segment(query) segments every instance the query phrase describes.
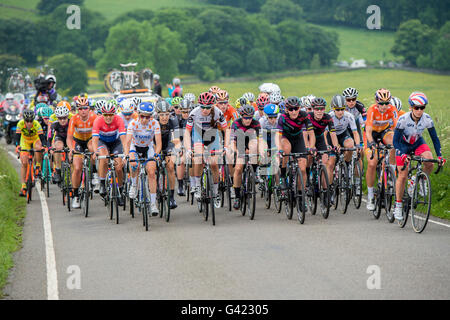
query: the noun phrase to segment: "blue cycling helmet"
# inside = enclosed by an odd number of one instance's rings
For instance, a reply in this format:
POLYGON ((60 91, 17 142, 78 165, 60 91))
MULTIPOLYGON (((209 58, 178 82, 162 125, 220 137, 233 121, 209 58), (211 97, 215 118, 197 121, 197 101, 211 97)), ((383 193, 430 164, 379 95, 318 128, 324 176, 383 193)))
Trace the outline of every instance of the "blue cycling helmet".
POLYGON ((169 98, 165 98, 165 101, 169 103, 170 107, 172 104, 172 98, 168 97, 169 98))
POLYGON ((278 104, 279 108, 280 111, 284 111, 286 107, 285 102, 286 101, 282 101, 278 104))
POLYGON ((141 102, 138 109, 139 114, 148 115, 152 115, 154 111, 154 105, 150 102, 141 102))
POLYGON ((276 116, 279 112, 279 107, 277 105, 273 104, 269 104, 264 107, 264 113, 268 116, 276 116))

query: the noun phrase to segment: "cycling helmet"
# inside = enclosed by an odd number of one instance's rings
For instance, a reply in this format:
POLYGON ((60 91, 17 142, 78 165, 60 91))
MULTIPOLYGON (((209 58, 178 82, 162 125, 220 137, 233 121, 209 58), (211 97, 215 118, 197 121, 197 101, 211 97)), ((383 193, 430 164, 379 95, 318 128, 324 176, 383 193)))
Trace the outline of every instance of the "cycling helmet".
POLYGON ((248 104, 244 104, 240 109, 240 114, 243 116, 251 116, 253 117, 255 113, 255 111, 254 107, 248 104))
POLYGON ((159 80, 160 78, 161 77, 157 74, 154 74, 153 79, 155 80, 159 80))
POLYGON ((346 99, 353 98, 357 98, 358 96, 358 92, 355 88, 349 87, 345 89, 342 94, 345 98, 346 99))
POLYGON ((270 103, 269 98, 269 96, 267 95, 260 95, 256 101, 258 108, 265 108, 263 107, 270 103))
POLYGON ((312 102, 316 97, 317 96, 312 95, 308 95, 307 97, 310 101, 311 104, 312 102))
POLYGON ((120 104, 121 108, 121 110, 122 114, 126 115, 130 115, 134 112, 135 108, 135 106, 133 102, 134 101, 130 99, 126 99, 120 104))
POLYGON ((300 106, 303 108, 307 109, 312 108, 311 102, 309 98, 306 96, 304 96, 300 98, 300 106))
POLYGON ((98 100, 95 103, 95 107, 96 109, 100 109, 107 103, 106 100, 102 99, 98 100))
POLYGON ((209 88, 208 92, 213 94, 214 96, 218 91, 222 90, 220 88, 216 86, 213 86, 209 88))
POLYGON ((85 106, 89 106, 89 102, 87 98, 85 97, 79 97, 76 102, 76 106, 78 107, 85 106))
POLYGON ((311 104, 313 108, 317 106, 322 106, 326 107, 327 104, 325 99, 320 97, 319 98, 315 98, 312 102, 311 104))
POLYGON ((135 97, 132 99, 134 106, 139 106, 142 101, 142 99, 138 97, 135 97))
POLYGON ((9 92, 9 93, 6 94, 5 97, 6 100, 13 100, 14 99, 14 95, 13 94, 9 92))
POLYGON ((335 95, 332 99, 331 104, 331 108, 334 109, 341 109, 346 107, 346 101, 344 97, 345 96, 339 95, 335 95))
POLYGON ((180 104, 183 99, 184 98, 182 98, 178 96, 177 96, 173 98, 172 99, 172 106, 176 106, 180 104))
POLYGON ((35 108, 35 112, 36 111, 38 112, 41 108, 49 106, 45 103, 38 103, 35 108))
POLYGON ((116 99, 112 99, 108 101, 108 105, 109 103, 115 106, 116 110, 119 108, 119 104, 116 99))
POLYGON ((117 108, 117 104, 116 100, 112 99, 102 106, 101 110, 102 114, 113 114, 116 112, 117 108))
POLYGON ((164 99, 166 100, 165 101, 171 106, 172 104, 172 98, 168 97, 164 99))
POLYGON ((390 104, 396 107, 397 111, 401 111, 402 109, 402 104, 401 100, 397 97, 392 97, 390 101, 390 104))
POLYGON ((24 120, 27 121, 31 121, 35 119, 35 114, 33 110, 30 109, 26 109, 24 110, 22 115, 24 120))
POLYGON ((170 104, 165 100, 159 100, 156 105, 156 111, 157 113, 168 112, 170 111, 170 104))
POLYGON ((408 101, 410 106, 412 107, 417 106, 424 106, 428 104, 428 100, 425 94, 421 92, 413 92, 409 97, 408 101))
POLYGON ((279 112, 279 107, 277 105, 273 104, 267 104, 264 108, 264 113, 268 116, 276 116, 279 112))
POLYGON ((153 103, 149 102, 141 102, 141 103, 138 108, 138 110, 139 114, 148 115, 152 115, 155 109, 153 103))
POLYGON ((216 99, 214 95, 212 93, 208 92, 204 92, 203 94, 202 92, 198 98, 198 104, 205 105, 211 105, 216 103, 216 99))
POLYGON ((283 99, 280 93, 278 92, 273 92, 271 93, 270 93, 269 97, 270 103, 277 104, 279 104, 283 99))
POLYGON ((192 110, 193 106, 193 102, 192 104, 191 101, 186 99, 183 99, 180 104, 180 109, 183 110, 192 110))
POLYGON ((62 106, 58 106, 55 110, 55 114, 57 118, 66 117, 68 117, 70 110, 67 106, 63 105, 62 106))
POLYGON ((184 99, 191 101, 191 103, 194 103, 196 99, 195 95, 192 93, 187 93, 184 95, 184 99))
POLYGON ((300 100, 299 98, 295 96, 290 96, 292 97, 288 97, 285 102, 286 107, 289 108, 299 107, 300 105, 300 100))
POLYGON ((71 106, 68 101, 60 101, 57 105, 56 107, 65 107, 69 109, 70 111, 71 106))
POLYGON ((45 118, 49 118, 53 113, 53 111, 51 107, 46 106, 39 109, 40 115, 41 117, 45 118))
POLYGON ((228 102, 229 100, 229 95, 227 91, 223 90, 219 90, 216 94, 216 95, 217 102, 228 102))
POLYGON ((253 93, 249 92, 245 93, 244 94, 242 97, 246 98, 249 102, 253 102, 255 99, 255 95, 253 93))
POLYGON ((377 103, 382 102, 390 102, 391 98, 391 94, 389 90, 383 88, 378 90, 377 90, 375 94, 375 100, 377 103))
POLYGON ((178 78, 174 78, 173 81, 173 85, 178 86, 176 85, 180 85, 180 79, 178 78))

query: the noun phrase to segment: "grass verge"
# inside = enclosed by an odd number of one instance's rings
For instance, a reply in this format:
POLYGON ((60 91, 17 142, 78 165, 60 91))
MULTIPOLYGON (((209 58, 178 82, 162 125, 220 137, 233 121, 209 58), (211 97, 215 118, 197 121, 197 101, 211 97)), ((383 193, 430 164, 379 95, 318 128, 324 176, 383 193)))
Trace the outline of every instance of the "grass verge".
POLYGON ((12 253, 21 248, 22 238, 23 221, 26 211, 26 203, 25 199, 18 196, 20 188, 19 178, 17 173, 10 163, 6 152, 0 148, 0 237, 0 298, 3 298, 3 288, 6 284, 8 276, 9 270, 13 265, 12 253))

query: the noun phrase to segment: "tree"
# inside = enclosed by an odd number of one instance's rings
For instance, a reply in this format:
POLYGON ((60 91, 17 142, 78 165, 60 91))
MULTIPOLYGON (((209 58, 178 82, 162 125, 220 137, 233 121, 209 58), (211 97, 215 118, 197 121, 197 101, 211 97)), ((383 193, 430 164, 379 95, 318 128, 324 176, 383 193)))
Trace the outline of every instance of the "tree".
POLYGON ((433 54, 433 67, 437 69, 450 70, 450 21, 448 21, 440 30, 438 38, 434 45, 432 50, 433 54))
POLYGON ((287 19, 290 19, 298 21, 303 19, 303 9, 298 5, 294 3, 290 0, 267 0, 265 4, 261 7, 261 11, 262 15, 266 17, 269 20, 271 24, 276 24, 287 19))
POLYGON ((83 4, 84 0, 40 0, 40 1, 37 5, 37 7, 38 11, 42 14, 48 14, 52 12, 59 6, 63 3, 65 3, 66 7, 70 5, 76 5, 80 6, 83 4))
POLYGON ((7 87, 7 82, 10 75, 9 71, 8 73, 8 68, 12 68, 19 67, 23 66, 25 64, 25 60, 21 57, 19 56, 11 55, 3 54, 5 55, 0 55, 0 91, 5 92, 5 91, 7 87))
POLYGON ((88 84, 87 65, 85 61, 71 53, 66 53, 54 56, 47 60, 47 64, 55 70, 55 75, 57 79, 57 88, 65 94, 68 95, 73 95, 78 94, 81 92, 85 92, 88 84))
POLYGON ((221 71, 214 60, 207 54, 201 51, 192 62, 192 68, 194 72, 199 78, 200 80, 205 81, 213 81, 219 78, 221 74, 221 71))
POLYGON ((262 49, 256 48, 255 48, 248 52, 246 61, 247 69, 251 72, 264 72, 268 70, 267 59, 262 49))
POLYGON ((401 56, 404 58, 405 62, 414 66, 417 66, 416 60, 420 54, 427 55, 432 45, 435 35, 435 31, 426 25, 422 24, 419 20, 415 19, 416 20, 410 20, 401 24, 395 36, 395 43, 391 50, 394 55, 401 56))
POLYGON ((0 19, 0 54, 17 55, 23 57, 27 63, 33 63, 35 62, 39 52, 39 43, 37 40, 37 36, 39 32, 34 23, 29 21, 17 19, 0 19))

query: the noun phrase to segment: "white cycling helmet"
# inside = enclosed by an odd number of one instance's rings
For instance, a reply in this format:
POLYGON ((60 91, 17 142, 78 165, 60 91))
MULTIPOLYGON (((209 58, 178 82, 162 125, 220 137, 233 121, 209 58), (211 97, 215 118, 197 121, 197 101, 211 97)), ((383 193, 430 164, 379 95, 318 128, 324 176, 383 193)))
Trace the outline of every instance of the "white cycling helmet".
POLYGON ((57 118, 66 117, 68 117, 70 111, 68 107, 64 105, 58 107, 56 107, 55 112, 54 112, 57 118))
POLYGON ((245 98, 250 102, 254 102, 255 98, 255 95, 254 94, 250 92, 247 92, 241 97, 245 98))
POLYGON ((122 102, 121 104, 122 114, 132 114, 135 110, 135 105, 133 100, 131 99, 127 99, 123 101, 122 102))
POLYGON ((277 104, 279 104, 283 99, 280 93, 278 92, 272 92, 269 96, 270 103, 277 104))
POLYGON ((188 100, 192 103, 195 103, 196 98, 195 94, 191 93, 187 93, 184 95, 184 99, 188 100))
POLYGON ((8 92, 5 96, 5 99, 8 100, 13 100, 14 99, 14 95, 12 93, 8 92))

